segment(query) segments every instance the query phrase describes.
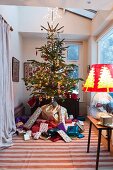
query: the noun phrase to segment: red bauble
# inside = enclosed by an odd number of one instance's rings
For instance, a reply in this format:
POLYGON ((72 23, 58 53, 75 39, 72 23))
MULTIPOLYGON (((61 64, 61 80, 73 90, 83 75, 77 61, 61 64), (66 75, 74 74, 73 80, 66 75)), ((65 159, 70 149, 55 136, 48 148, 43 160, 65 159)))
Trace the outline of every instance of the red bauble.
POLYGON ((73 93, 71 95, 72 100, 73 99, 78 99, 78 95, 73 93))

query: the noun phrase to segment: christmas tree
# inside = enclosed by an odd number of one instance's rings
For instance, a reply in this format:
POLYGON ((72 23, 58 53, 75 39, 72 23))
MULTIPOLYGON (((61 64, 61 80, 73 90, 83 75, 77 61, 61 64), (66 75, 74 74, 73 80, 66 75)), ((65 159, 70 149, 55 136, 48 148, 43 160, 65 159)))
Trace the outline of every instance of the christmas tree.
POLYGON ((70 76, 70 75, 75 68, 76 66, 76 68, 79 67, 73 64, 66 64, 64 58, 65 60, 64 54, 65 50, 69 47, 65 47, 64 44, 64 39, 60 39, 59 37, 60 31, 61 31, 63 27, 58 28, 59 24, 53 27, 48 23, 48 28, 41 26, 42 28, 43 29, 47 31, 47 40, 46 44, 40 47, 41 48, 36 48, 36 54, 39 50, 41 53, 41 58, 43 58, 43 62, 39 62, 34 60, 28 60, 31 62, 32 72, 30 76, 24 79, 27 90, 29 90, 31 91, 31 95, 36 96, 38 96, 43 95, 47 97, 59 97, 59 96, 63 98, 67 92, 72 91, 75 87, 76 89, 79 81, 84 79, 80 78, 75 79, 70 76))

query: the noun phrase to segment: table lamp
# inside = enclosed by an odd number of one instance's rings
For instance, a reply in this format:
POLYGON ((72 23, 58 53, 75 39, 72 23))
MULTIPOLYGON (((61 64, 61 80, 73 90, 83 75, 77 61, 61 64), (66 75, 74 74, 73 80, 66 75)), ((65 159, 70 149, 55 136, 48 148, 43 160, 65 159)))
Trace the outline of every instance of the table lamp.
POLYGON ((88 92, 100 92, 95 94, 91 103, 93 111, 94 113, 95 111, 95 116, 93 113, 93 117, 100 119, 99 118, 106 113, 107 113, 105 106, 106 105, 112 101, 113 101, 112 97, 107 93, 112 92, 113 92, 113 65, 111 64, 94 64, 92 65, 87 78, 83 86, 83 91, 88 92), (96 117, 96 111, 101 112, 100 115, 100 117, 98 113, 98 117, 96 117))
POLYGON ((89 70, 89 74, 86 80, 86 81, 83 86, 83 91, 88 92, 86 91, 93 92, 113 92, 113 65, 111 64, 93 64, 91 67, 90 72, 89 70))

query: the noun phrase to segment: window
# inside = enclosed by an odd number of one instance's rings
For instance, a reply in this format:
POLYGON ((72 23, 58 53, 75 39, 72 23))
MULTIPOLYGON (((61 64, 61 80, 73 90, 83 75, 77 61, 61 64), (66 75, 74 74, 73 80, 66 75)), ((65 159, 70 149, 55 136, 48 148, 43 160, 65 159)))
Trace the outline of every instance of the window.
POLYGON ((79 60, 79 45, 71 44, 70 44, 67 50, 67 60, 70 61, 75 61, 79 60))
MULTIPOLYGON (((82 43, 78 44, 73 42, 66 42, 66 46, 68 46, 67 50, 66 59, 66 63, 69 64, 73 64, 77 65, 78 67, 75 66, 75 67, 74 71, 70 74, 70 77, 75 78, 75 79, 79 77, 83 78, 81 77, 83 77, 82 74, 83 76, 82 69, 82 60, 83 56, 82 51, 82 43)), ((80 94, 79 95, 80 101, 84 100, 83 99, 83 93, 81 89, 82 89, 82 83, 84 82, 80 82, 77 89, 76 93, 80 94)))
MULTIPOLYGON (((109 34, 108 32, 102 39, 101 37, 101 41, 100 39, 98 43, 99 59, 99 63, 102 64, 100 63, 107 64, 113 64, 113 28, 110 32, 109 30, 109 34)), ((111 93, 110 94, 113 98, 113 93, 111 93)))
POLYGON ((98 44, 99 54, 99 63, 110 64, 112 63, 113 65, 113 29, 108 33, 100 40, 98 44))

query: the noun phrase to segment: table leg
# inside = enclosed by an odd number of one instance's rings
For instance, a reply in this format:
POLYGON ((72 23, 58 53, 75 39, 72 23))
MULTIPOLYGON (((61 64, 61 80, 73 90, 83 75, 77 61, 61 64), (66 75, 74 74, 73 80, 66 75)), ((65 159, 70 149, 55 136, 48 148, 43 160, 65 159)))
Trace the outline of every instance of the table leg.
POLYGON ((97 151, 96 164, 96 170, 98 170, 99 158, 100 150, 101 138, 101 134, 102 130, 100 128, 98 131, 98 144, 97 151))
POLYGON ((87 152, 88 153, 89 153, 90 141, 91 134, 92 122, 90 120, 90 125, 89 130, 88 139, 87 152))
POLYGON ((111 129, 108 129, 107 131, 108 143, 108 150, 110 153, 110 145, 111 133, 111 129))

